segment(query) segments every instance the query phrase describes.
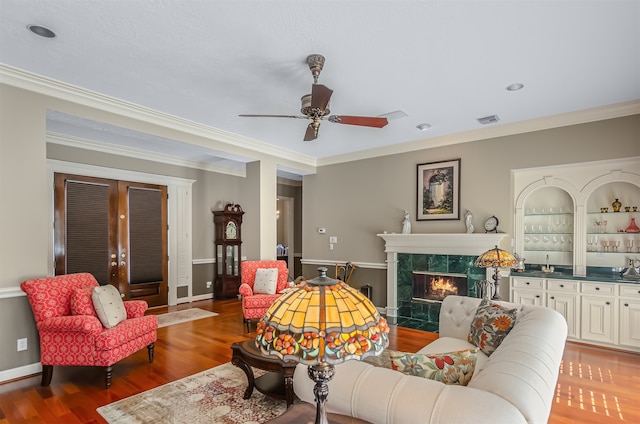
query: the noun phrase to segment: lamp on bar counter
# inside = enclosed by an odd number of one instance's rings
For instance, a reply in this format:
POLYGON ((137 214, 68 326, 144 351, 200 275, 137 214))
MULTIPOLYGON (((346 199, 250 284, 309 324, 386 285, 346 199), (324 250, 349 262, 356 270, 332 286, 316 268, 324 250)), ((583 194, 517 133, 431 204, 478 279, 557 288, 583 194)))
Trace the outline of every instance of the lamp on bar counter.
POLYGON ((474 266, 484 268, 494 268, 494 273, 493 277, 494 281, 494 291, 492 299, 495 300, 501 300, 498 289, 499 285, 499 268, 511 268, 518 265, 518 260, 511 254, 495 246, 495 247, 481 254, 474 262, 474 266))
POLYGON ((315 382, 314 391, 316 403, 316 424, 327 424, 325 404, 328 394, 328 383, 334 375, 334 365, 352 359, 360 360, 366 357, 378 355, 388 346, 389 327, 372 302, 360 292, 341 281, 332 279, 326 276, 327 268, 318 268, 319 276, 306 282, 303 287, 299 287, 282 295, 273 303, 257 326, 256 344, 263 354, 277 356, 284 360, 291 360, 308 365, 308 376, 315 382))

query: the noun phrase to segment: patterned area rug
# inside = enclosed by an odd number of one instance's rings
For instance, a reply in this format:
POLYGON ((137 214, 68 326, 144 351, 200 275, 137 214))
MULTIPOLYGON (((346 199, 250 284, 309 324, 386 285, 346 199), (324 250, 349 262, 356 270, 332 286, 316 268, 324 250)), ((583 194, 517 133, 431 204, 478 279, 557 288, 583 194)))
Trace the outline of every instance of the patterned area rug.
MULTIPOLYGON (((104 406, 97 409, 98 413, 110 424, 181 424, 218 423, 229 424, 233 423, 256 424, 265 422, 284 413, 286 409, 286 401, 269 398, 254 390, 250 399, 244 400, 243 395, 247 385, 247 378, 243 371, 230 363, 222 365, 104 406)), ((253 369, 256 376, 262 375, 264 371, 253 369)))
POLYGON ((162 314, 157 315, 158 323, 159 328, 180 323, 216 316, 219 314, 212 312, 197 308, 188 309, 162 314))

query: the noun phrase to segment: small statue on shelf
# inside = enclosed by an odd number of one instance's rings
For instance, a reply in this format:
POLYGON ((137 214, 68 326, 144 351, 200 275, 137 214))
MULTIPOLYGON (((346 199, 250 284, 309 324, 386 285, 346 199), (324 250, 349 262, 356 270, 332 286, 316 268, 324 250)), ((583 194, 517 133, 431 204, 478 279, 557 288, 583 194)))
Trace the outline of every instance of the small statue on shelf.
POLYGON ((465 214, 465 218, 466 232, 469 233, 469 234, 474 232, 474 227, 472 223, 472 215, 471 211, 467 210, 465 214))
POLYGON ((410 217, 408 211, 404 210, 404 218, 402 222, 402 234, 410 234, 411 232, 411 226, 410 217))

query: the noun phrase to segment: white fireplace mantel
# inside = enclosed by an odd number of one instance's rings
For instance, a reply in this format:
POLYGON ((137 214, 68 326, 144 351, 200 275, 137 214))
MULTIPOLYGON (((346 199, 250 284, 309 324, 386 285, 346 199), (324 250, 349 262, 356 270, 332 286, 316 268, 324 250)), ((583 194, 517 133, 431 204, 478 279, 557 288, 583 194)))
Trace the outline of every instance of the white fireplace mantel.
POLYGON ((479 256, 482 253, 499 244, 502 239, 509 234, 505 233, 468 233, 434 234, 379 234, 377 235, 385 240, 385 253, 392 253, 443 254, 479 256))
POLYGON ((499 245, 501 240, 509 234, 505 233, 463 233, 441 234, 386 234, 376 234, 385 240, 385 252, 387 256, 387 302, 386 313, 390 323, 395 323, 398 315, 397 294, 397 253, 420 254, 455 255, 478 256, 489 249, 499 245))

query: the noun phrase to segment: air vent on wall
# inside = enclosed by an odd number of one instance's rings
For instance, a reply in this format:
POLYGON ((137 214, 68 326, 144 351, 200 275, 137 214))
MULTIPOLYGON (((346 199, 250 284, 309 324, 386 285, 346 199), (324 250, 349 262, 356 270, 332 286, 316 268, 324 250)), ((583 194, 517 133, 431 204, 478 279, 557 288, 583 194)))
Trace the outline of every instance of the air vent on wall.
POLYGON ((496 115, 485 116, 487 117, 478 118, 477 120, 479 123, 484 125, 487 124, 495 123, 499 121, 499 117, 496 115))

